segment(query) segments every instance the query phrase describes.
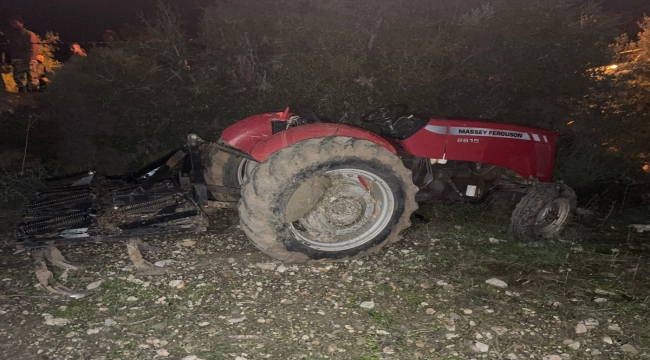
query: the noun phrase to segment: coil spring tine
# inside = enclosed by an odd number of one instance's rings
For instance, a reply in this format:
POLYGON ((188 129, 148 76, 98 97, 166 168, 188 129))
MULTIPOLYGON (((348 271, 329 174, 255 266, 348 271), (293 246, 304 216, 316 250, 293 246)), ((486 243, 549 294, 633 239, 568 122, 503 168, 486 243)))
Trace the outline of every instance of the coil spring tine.
POLYGON ((152 209, 158 207, 162 207, 175 204, 177 203, 177 194, 171 194, 154 199, 134 204, 125 205, 116 209, 119 213, 131 213, 139 211, 144 211, 152 209))
POLYGON ((82 223, 88 220, 88 213, 76 213, 76 214, 58 217, 36 222, 24 224, 19 227, 26 235, 36 235, 60 229, 65 229, 82 223))
POLYGON ((34 205, 29 206, 28 209, 33 210, 40 210, 59 207, 65 208, 66 207, 75 205, 81 203, 89 199, 88 193, 87 195, 81 196, 62 199, 58 199, 49 203, 41 203, 34 205))

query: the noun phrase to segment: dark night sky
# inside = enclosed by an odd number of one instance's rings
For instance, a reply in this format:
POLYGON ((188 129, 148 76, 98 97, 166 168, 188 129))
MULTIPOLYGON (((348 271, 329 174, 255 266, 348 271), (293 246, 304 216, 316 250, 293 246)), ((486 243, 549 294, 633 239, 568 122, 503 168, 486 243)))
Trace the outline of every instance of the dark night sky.
MULTIPOLYGON (((41 35, 48 31, 53 31, 59 33, 62 40, 67 42, 100 40, 102 32, 107 29, 118 30, 124 23, 139 24, 139 14, 151 15, 155 10, 157 0, 0 0, 0 29, 6 27, 6 18, 14 14, 20 14, 25 20, 27 28, 41 35)), ((196 20, 202 8, 210 4, 215 0, 168 0, 180 13, 187 24, 188 32, 196 31, 197 25, 196 20)), ((631 13, 638 17, 645 12, 650 14, 650 0, 605 0, 604 5, 607 9, 621 13, 631 13)), ((622 28, 627 30, 634 29, 630 14, 625 17, 629 25, 622 28)))
MULTIPOLYGON (((59 33, 63 41, 84 41, 99 40, 103 31, 109 29, 117 31, 124 23, 139 24, 141 14, 149 15, 155 12, 156 0, 0 0, 0 28, 6 28, 6 18, 14 14, 18 14, 24 18, 27 28, 41 35, 48 31, 53 31, 59 33)), ((212 0, 169 0, 186 21, 190 31, 196 31, 196 18, 201 12, 201 8, 212 3, 212 0)))

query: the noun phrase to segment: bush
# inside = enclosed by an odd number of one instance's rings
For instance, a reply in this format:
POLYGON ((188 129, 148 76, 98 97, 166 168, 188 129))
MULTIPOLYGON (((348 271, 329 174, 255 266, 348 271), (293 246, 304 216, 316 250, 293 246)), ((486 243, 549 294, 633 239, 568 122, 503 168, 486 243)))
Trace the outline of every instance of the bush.
POLYGON ((576 110, 574 105, 586 97, 594 79, 586 75, 586 69, 607 64, 609 54, 607 44, 614 35, 615 22, 595 7, 576 0, 500 0, 487 4, 474 0, 449 1, 411 0, 316 1, 252 0, 245 3, 218 1, 204 10, 199 37, 188 42, 182 23, 170 8, 160 5, 158 17, 147 22, 144 34, 117 45, 92 49, 88 57, 75 59, 58 72, 42 110, 45 123, 56 125, 64 135, 58 149, 59 157, 75 169, 91 166, 109 172, 122 172, 183 143, 187 132, 195 132, 208 139, 217 139, 221 130, 232 122, 257 112, 281 110, 288 105, 304 105, 333 120, 356 124, 364 111, 387 103, 408 102, 414 110, 446 116, 477 117, 559 130, 576 110))
POLYGON ((630 167, 621 157, 606 151, 602 146, 573 140, 574 141, 567 141, 558 147, 556 162, 555 177, 575 189, 584 190, 593 190, 620 180, 624 180, 630 167))

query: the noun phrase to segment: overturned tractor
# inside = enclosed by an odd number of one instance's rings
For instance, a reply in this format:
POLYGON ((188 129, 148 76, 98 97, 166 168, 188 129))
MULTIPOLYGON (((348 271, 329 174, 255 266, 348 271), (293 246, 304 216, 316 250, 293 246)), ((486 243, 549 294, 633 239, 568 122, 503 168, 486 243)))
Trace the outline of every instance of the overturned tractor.
POLYGON ((52 179, 35 197, 26 210, 25 218, 16 230, 19 246, 33 248, 39 282, 53 291, 69 291, 57 283, 45 266, 45 258, 56 265, 70 266, 55 248, 59 245, 125 239, 131 257, 139 270, 150 273, 156 272, 151 264, 142 259, 139 250, 147 245, 139 239, 154 235, 207 231, 209 213, 224 208, 238 209, 242 228, 250 240, 263 252, 281 261, 300 262, 315 260, 355 258, 378 251, 387 244, 397 241, 400 232, 410 226, 410 217, 419 202, 449 200, 478 203, 495 196, 505 196, 517 202, 511 221, 511 232, 518 241, 531 241, 558 237, 576 206, 576 194, 564 184, 552 182, 557 133, 520 126, 474 121, 445 119, 409 113, 404 105, 391 105, 369 112, 361 120, 382 125, 380 135, 364 129, 322 119, 310 110, 263 113, 246 118, 225 129, 217 142, 207 142, 191 133, 185 145, 139 171, 127 176, 96 179, 93 172, 52 179))

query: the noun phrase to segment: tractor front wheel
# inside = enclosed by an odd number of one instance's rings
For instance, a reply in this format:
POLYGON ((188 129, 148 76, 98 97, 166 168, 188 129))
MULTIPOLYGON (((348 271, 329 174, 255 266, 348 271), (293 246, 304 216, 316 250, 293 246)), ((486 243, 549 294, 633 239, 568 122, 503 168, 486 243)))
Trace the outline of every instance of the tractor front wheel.
POLYGON ((566 226, 571 216, 575 210, 577 200, 575 192, 569 187, 560 183, 547 183, 539 185, 523 197, 516 207, 512 215, 510 229, 511 233, 516 240, 523 242, 529 242, 547 239, 557 238, 566 226))
POLYGON ((327 137, 301 141, 276 152, 254 169, 249 180, 243 187, 239 210, 242 228, 251 241, 265 253, 279 260, 291 262, 304 262, 310 260, 356 258, 378 250, 388 243, 397 241, 399 233, 410 225, 409 217, 417 208, 414 196, 418 189, 412 182, 410 170, 406 169, 399 158, 383 147, 365 140, 346 137, 327 137))

